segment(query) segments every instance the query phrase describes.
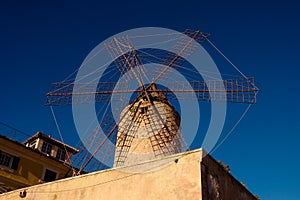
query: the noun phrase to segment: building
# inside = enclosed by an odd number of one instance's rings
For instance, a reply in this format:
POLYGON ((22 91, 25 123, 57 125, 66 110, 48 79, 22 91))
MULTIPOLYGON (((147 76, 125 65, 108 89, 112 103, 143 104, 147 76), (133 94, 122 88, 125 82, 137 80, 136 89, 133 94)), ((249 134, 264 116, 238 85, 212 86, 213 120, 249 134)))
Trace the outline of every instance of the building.
POLYGON ((195 150, 148 161, 131 166, 138 167, 143 168, 151 166, 152 169, 142 173, 131 173, 127 170, 130 166, 124 166, 64 179, 17 190, 0 195, 0 200, 15 199, 19 199, 23 198, 35 200, 42 199, 51 199, 55 200, 74 199, 87 200, 96 199, 141 200, 139 199, 183 200, 257 200, 258 198, 251 193, 246 187, 234 178, 226 168, 201 149, 195 150))
POLYGON ((36 134, 26 140, 23 144, 27 147, 37 150, 42 153, 48 156, 49 157, 54 157, 58 160, 64 163, 70 164, 70 162, 69 158, 76 153, 78 153, 78 150, 64 143, 44 134, 41 132, 37 132, 36 134))
POLYGON ((120 115, 121 120, 118 131, 114 163, 114 167, 129 165, 157 158, 162 158, 168 155, 172 155, 181 152, 182 148, 182 139, 180 131, 180 115, 170 103, 162 92, 157 92, 158 89, 156 84, 151 84, 146 93, 142 93, 138 100, 133 105, 129 105, 123 109, 120 115), (151 99, 151 104, 147 99, 147 98, 151 99))
POLYGON ((69 177, 73 175, 73 171, 70 165, 70 157, 78 152, 78 150, 55 139, 40 132, 39 132, 22 143, 20 143, 4 136, 0 134, 0 193, 1 193, 16 189, 34 185, 41 183, 48 182, 63 178, 69 177))
POLYGON ((124 119, 119 125, 115 150, 108 149, 115 153, 113 168, 82 175, 71 177, 73 171, 68 158, 79 151, 40 132, 31 137, 21 144, 6 138, 10 142, 0 146, 3 151, 10 157, 6 163, 6 169, 1 171, 0 180, 12 189, 22 188, 0 195, 0 200, 27 198, 32 200, 47 199, 55 200, 76 199, 84 200, 99 199, 138 200, 142 199, 181 200, 258 200, 248 189, 231 175, 228 167, 215 160, 202 149, 180 153, 183 145, 180 131, 180 116, 162 93, 156 92, 156 86, 152 85, 146 95, 153 101, 149 103, 143 95, 131 106, 126 107, 120 114, 120 118, 124 119), (25 186, 31 187, 21 188, 25 186))

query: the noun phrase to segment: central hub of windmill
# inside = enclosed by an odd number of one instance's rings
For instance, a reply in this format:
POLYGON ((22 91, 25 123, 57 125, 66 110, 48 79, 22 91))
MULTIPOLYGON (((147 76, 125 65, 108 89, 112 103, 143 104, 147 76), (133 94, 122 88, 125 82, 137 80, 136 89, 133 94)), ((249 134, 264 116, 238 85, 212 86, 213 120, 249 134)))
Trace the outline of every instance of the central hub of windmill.
POLYGON ((114 166, 132 165, 154 159, 159 158, 178 153, 181 151, 182 144, 180 130, 180 116, 161 91, 159 91, 156 85, 152 84, 144 91, 139 94, 139 98, 132 104, 126 107, 120 114, 121 120, 118 131, 115 155, 114 166))

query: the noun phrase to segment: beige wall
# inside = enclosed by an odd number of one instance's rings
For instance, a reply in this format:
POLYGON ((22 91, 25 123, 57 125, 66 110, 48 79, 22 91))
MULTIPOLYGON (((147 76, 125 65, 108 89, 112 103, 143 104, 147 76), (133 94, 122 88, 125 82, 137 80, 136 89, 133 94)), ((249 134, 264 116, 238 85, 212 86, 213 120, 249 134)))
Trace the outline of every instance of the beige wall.
MULTIPOLYGON (((113 199, 123 200, 128 199, 139 200, 143 199, 190 200, 197 200, 202 199, 201 178, 201 167, 202 149, 197 150, 170 157, 164 160, 158 160, 154 162, 149 162, 145 164, 151 172, 137 173, 128 173, 129 167, 112 169, 75 177, 65 179, 49 183, 33 186, 26 189, 28 195, 24 199, 31 200, 35 199, 52 200, 63 200, 67 199, 78 200, 88 200, 99 199, 108 200, 113 199), (164 161, 168 161, 168 165, 163 165, 164 161)), ((18 194, 25 189, 19 190, 0 195, 0 200, 21 199, 18 194)), ((220 169, 219 176, 228 176, 225 170, 220 169)), ((227 197, 221 200, 229 200, 236 199, 235 196, 227 197)), ((137 165, 134 170, 139 170, 143 169, 143 165, 137 165)), ((216 165, 215 161, 208 163, 208 165, 216 165)), ((209 156, 204 158, 212 159, 209 156)), ((247 199, 252 200, 252 196, 247 199)), ((234 186, 230 189, 236 189, 234 186)), ((239 184, 238 182, 233 184, 239 184)))
POLYGON ((202 159, 201 166, 201 171, 202 193, 203 193, 202 198, 205 199, 209 199, 220 200, 218 199, 227 200, 257 200, 257 198, 253 195, 238 181, 228 172, 229 168, 225 169, 225 166, 217 162, 209 155, 208 155, 202 159))
MULTIPOLYGON (((201 195, 200 182, 200 150, 186 155, 179 158, 178 163, 174 162, 176 157, 172 158, 170 164, 162 168, 160 163, 157 165, 149 163, 152 165, 152 169, 155 168, 160 169, 155 171, 143 173, 129 173, 122 171, 122 168, 118 169, 113 169, 61 180, 55 182, 38 185, 27 188, 27 197, 22 199, 64 200, 66 199, 79 200, 106 199, 104 200, 116 199, 120 200, 131 199, 141 200, 142 199, 196 199, 200 199, 201 195)), ((0 195, 0 200, 21 199, 19 196, 19 192, 23 189, 0 195)))

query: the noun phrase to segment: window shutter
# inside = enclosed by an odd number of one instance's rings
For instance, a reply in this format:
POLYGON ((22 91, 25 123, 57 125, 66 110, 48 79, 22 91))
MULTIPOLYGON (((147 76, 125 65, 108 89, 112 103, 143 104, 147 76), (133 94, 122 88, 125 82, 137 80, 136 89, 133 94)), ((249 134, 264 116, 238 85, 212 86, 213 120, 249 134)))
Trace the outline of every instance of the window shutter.
POLYGON ((19 163, 20 159, 19 157, 13 157, 13 161, 11 167, 11 169, 17 170, 18 168, 19 163))

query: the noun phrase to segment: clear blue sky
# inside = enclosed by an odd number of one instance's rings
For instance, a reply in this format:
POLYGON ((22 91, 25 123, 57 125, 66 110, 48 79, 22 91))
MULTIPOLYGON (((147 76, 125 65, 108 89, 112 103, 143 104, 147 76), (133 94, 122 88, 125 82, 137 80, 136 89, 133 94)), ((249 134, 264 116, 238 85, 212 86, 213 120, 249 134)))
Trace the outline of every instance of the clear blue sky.
MULTIPOLYGON (((62 80, 79 66, 85 57, 95 46, 108 37, 119 32, 132 28, 148 26, 164 27, 182 31, 187 28, 201 29, 212 34, 211 38, 241 70, 248 76, 254 76, 260 91, 257 104, 251 108, 247 115, 229 138, 213 155, 217 159, 221 160, 230 166, 233 175, 242 182, 246 183, 251 192, 258 195, 263 199, 278 200, 300 200, 299 186, 300 174, 299 170, 300 160, 300 134, 299 121, 300 105, 299 82, 298 78, 300 62, 299 38, 300 32, 300 5, 295 1, 288 0, 279 2, 275 1, 263 2, 255 0, 249 1, 148 1, 108 1, 104 4, 99 1, 84 1, 80 2, 68 1, 45 1, 41 3, 37 1, 10 1, 0 2, 0 89, 1 93, 0 106, 0 121, 5 122, 29 134, 41 131, 57 136, 55 126, 49 107, 45 107, 45 94, 49 89, 51 82, 62 80)), ((62 132, 74 131, 71 115, 57 119, 65 122, 62 126, 62 132)), ((73 143, 72 138, 66 138, 66 142, 73 143)), ((62 108, 59 112, 70 108, 62 108)))

